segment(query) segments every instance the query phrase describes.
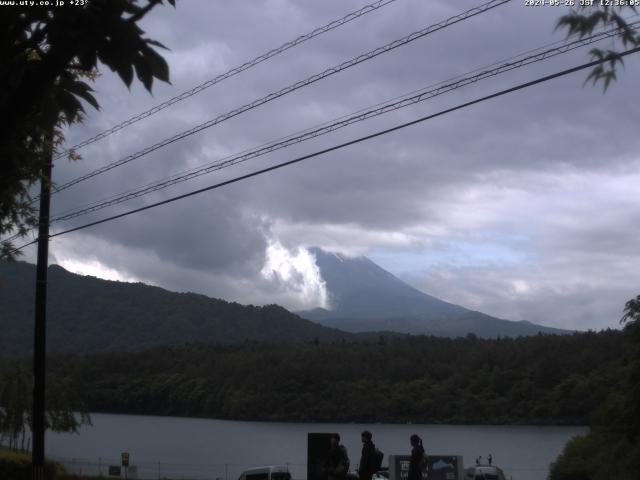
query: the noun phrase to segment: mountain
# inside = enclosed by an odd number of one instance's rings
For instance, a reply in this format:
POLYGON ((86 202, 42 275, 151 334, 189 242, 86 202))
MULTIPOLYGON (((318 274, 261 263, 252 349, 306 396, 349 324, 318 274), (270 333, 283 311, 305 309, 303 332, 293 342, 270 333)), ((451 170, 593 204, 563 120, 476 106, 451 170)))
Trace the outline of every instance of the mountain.
POLYGON ((485 338, 504 336, 534 335, 540 332, 561 334, 570 332, 522 321, 516 322, 497 318, 450 303, 424 293, 407 284, 365 257, 348 257, 338 254, 326 252, 318 248, 313 248, 309 251, 314 255, 322 277, 326 284, 331 305, 331 311, 321 308, 300 312, 301 316, 324 325, 352 332, 381 331, 456 337, 472 333, 485 338))
MULTIPOLYGON (((77 353, 140 350, 159 345, 176 345, 195 342, 215 344, 229 344, 247 341, 275 342, 336 341, 353 338, 352 334, 325 327, 304 319, 276 305, 260 307, 242 305, 191 293, 177 293, 139 283, 116 282, 71 273, 53 264, 49 268, 47 334, 48 352, 77 353)), ((0 357, 28 355, 32 350, 33 337, 35 266, 24 262, 0 262, 0 357)))

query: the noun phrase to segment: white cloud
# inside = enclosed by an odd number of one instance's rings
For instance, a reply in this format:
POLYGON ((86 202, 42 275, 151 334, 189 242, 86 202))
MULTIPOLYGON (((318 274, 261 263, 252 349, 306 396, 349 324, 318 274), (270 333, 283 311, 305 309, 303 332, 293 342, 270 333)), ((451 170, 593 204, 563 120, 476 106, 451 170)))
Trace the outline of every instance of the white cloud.
POLYGON ((279 241, 271 241, 267 248, 265 264, 261 271, 261 275, 266 279, 278 285, 280 290, 288 292, 291 299, 289 306, 297 310, 307 309, 318 307, 329 308, 326 284, 322 278, 314 256, 307 250, 303 248, 297 248, 295 252, 288 251, 279 241))
POLYGON ((92 276, 108 280, 127 282, 136 282, 140 280, 115 269, 107 267, 97 260, 79 260, 71 258, 64 260, 66 259, 58 259, 58 264, 70 272, 86 276, 92 276))

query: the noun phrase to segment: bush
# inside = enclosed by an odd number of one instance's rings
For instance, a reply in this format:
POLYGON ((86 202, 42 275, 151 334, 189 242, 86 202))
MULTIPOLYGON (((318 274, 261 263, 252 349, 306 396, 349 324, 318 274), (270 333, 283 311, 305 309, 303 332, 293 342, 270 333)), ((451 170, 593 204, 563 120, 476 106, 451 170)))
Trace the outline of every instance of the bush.
MULTIPOLYGON (((7 480, 32 480, 32 473, 31 456, 27 454, 18 453, 3 449, 0 449, 0 479, 7 480)), ((63 471, 62 467, 54 462, 45 461, 45 479, 52 480, 56 478, 56 473, 63 471)))
POLYGON ((640 443, 631 440, 623 435, 607 433, 600 430, 593 430, 586 435, 575 437, 567 443, 563 452, 551 466, 549 480, 638 480, 638 466, 640 459, 640 443))

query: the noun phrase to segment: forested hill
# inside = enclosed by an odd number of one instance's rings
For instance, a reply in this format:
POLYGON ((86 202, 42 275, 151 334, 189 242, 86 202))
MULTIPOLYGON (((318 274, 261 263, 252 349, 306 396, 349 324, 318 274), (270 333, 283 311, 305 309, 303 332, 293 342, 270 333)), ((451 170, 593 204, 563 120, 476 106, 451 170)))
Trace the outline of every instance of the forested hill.
POLYGON ((122 354, 111 353, 86 356, 58 356, 50 359, 51 378, 65 378, 69 392, 83 398, 91 411, 104 412, 189 416, 250 420, 292 421, 529 424, 586 424, 589 414, 611 392, 620 391, 628 368, 631 346, 625 335, 617 331, 559 336, 542 335, 515 339, 484 340, 473 337, 453 339, 432 337, 380 338, 379 343, 293 344, 285 345, 247 344, 231 346, 197 345, 155 348, 145 352, 122 354))
MULTIPOLYGON (((177 293, 139 283, 124 283, 73 274, 58 266, 50 266, 49 274, 47 335, 49 351, 81 353, 104 351, 124 351, 139 350, 159 345, 177 345, 195 341, 218 344, 238 343, 248 340, 273 342, 336 341, 353 338, 352 334, 321 326, 300 317, 276 305, 262 307, 246 306, 191 293, 177 293)), ((23 356, 32 351, 33 338, 35 266, 24 262, 0 263, 0 356, 23 356)))

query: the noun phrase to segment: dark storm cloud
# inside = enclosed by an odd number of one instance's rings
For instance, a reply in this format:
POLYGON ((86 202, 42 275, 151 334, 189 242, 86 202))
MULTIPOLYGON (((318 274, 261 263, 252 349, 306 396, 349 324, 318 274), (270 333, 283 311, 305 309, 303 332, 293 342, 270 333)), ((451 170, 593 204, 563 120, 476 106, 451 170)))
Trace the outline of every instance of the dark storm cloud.
MULTIPOLYGON (((268 245, 278 241, 294 252, 297 246, 319 244, 352 252, 386 249, 397 257, 397 270, 431 293, 500 316, 576 326, 577 319, 591 316, 588 325, 610 324, 632 284, 638 284, 637 228, 636 194, 626 179, 638 175, 640 113, 630 100, 640 69, 637 59, 628 59, 618 82, 603 96, 600 88, 582 87, 584 72, 470 108, 252 180, 73 235, 53 245, 58 258, 94 259, 102 265, 169 288, 189 289, 246 301, 296 303, 296 292, 287 294, 285 285, 266 281, 261 273, 268 245), (428 269, 399 267, 403 255, 434 255, 428 269), (492 242, 497 262, 475 259, 473 251, 492 242), (585 264, 611 271, 584 283, 585 264), (518 262, 505 265, 498 260, 515 251, 518 262), (590 296, 595 300, 580 310, 579 302, 590 296), (101 247, 93 251, 82 246, 93 242, 101 247), (515 236, 531 241, 511 243, 515 236)), ((53 211, 60 212, 185 170, 563 38, 553 27, 563 8, 525 8, 520 1, 512 3, 417 41, 221 124, 56 196, 53 211)), ((173 86, 157 84, 151 97, 137 84, 129 91, 108 71, 95 84, 103 109, 69 132, 70 145, 360 6, 364 2, 297 2, 277 0, 264 2, 180 2, 176 9, 158 9, 143 23, 147 33, 172 48, 168 54, 173 86)), ((85 159, 78 164, 58 163, 54 177, 61 183, 357 55, 471 7, 478 2, 426 2, 399 0, 388 7, 311 41, 81 151, 85 159)), ((488 80, 421 104, 144 198, 90 217, 94 218, 155 201, 407 121, 588 60, 585 48, 572 54, 488 80)), ((81 224, 80 218, 56 228, 81 224)))

